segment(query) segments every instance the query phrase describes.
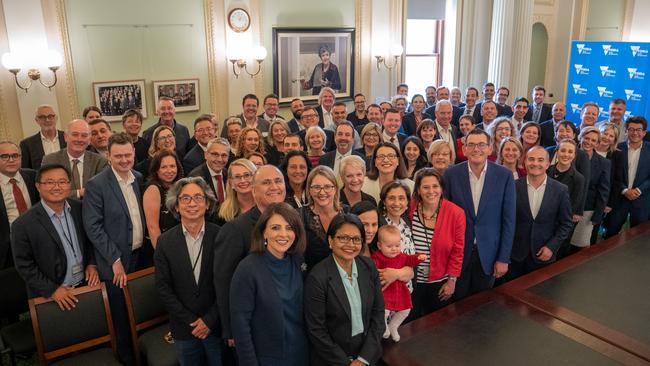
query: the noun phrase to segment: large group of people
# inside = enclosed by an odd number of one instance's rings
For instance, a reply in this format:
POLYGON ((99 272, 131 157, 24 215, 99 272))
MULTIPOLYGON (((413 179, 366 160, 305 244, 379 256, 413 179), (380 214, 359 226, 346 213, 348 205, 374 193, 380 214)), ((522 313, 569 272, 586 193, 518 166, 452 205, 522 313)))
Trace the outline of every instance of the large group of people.
POLYGON ((228 365, 235 356, 240 365, 376 365, 382 354, 382 338, 400 341, 399 325, 424 316, 461 299, 536 270, 615 234, 628 222, 633 227, 650 219, 650 146, 646 141, 647 119, 634 115, 625 120, 625 99, 611 99, 608 120, 598 121, 598 104, 585 103, 578 122, 565 120, 565 103, 545 104, 545 88, 537 85, 531 92, 532 102, 520 95, 508 106, 509 89, 489 83, 464 90, 432 86, 408 99, 408 85, 401 84, 393 101, 367 105, 365 95, 356 93, 352 112, 335 99, 335 79, 326 77, 335 67, 327 64, 328 49, 320 52, 323 63, 307 85, 320 97, 318 107, 304 106, 301 99, 292 100, 290 120, 278 115, 279 97, 266 95, 260 115, 258 96, 249 93, 242 98, 242 113, 218 122, 212 114, 198 116, 191 131, 177 119, 173 99, 162 97, 157 103, 158 122, 143 132, 140 111, 126 110, 121 121, 124 132, 114 132, 97 107, 86 108, 83 119, 74 119, 57 131, 57 114, 52 106, 39 106, 34 117, 41 131, 19 142, 0 141, 0 229, 0 267, 15 268, 25 281, 29 296, 51 298, 64 311, 76 306, 73 287, 106 283, 120 361, 128 365, 135 362, 123 289, 129 273, 154 265, 159 300, 169 312, 171 336, 181 365, 228 365))

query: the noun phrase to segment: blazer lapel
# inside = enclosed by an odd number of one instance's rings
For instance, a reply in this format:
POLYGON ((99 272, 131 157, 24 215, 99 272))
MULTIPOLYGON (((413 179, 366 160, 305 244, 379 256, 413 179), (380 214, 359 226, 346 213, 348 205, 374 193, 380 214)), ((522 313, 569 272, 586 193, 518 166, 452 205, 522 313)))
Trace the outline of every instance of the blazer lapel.
POLYGON ((334 259, 331 255, 328 259, 328 280, 331 287, 334 293, 338 300, 341 307, 345 312, 349 320, 351 320, 351 309, 344 287, 343 282, 334 259))
MULTIPOLYGON (((190 277, 193 288, 197 291, 199 287, 194 277, 194 273, 192 269, 192 266, 196 258, 190 257, 189 251, 186 242, 183 230, 181 224, 176 227, 177 231, 177 235, 179 246, 179 259, 183 261, 188 273, 190 273, 190 277)), ((203 274, 205 263, 206 265, 207 260, 202 260, 200 273, 199 282, 202 280, 204 273, 203 274)), ((204 253, 206 248, 204 247, 202 252, 202 256, 204 253)), ((204 235, 204 241, 205 239, 205 233, 204 235)))
POLYGON ((37 209, 38 222, 44 227, 46 231, 56 243, 62 253, 66 253, 62 243, 57 231, 41 204, 37 209))
MULTIPOLYGON (((527 183, 524 179, 523 181, 517 181, 516 185, 516 189, 517 197, 521 197, 520 201, 524 208, 525 213, 529 216, 530 219, 532 219, 532 211, 530 206, 527 188, 527 183)), ((545 195, 546 197, 546 193, 545 191, 545 195)))
POLYGON ((111 168, 105 172, 108 174, 109 185, 117 199, 117 200, 122 207, 127 216, 131 220, 128 208, 126 202, 119 185, 120 184, 117 180, 114 173, 111 168))
POLYGON ((367 331, 369 324, 365 324, 367 319, 369 319, 370 303, 365 299, 371 299, 373 296, 371 291, 373 286, 370 280, 370 274, 366 265, 361 259, 355 258, 357 266, 358 274, 358 279, 357 279, 360 292, 361 299, 362 305, 362 314, 364 322, 364 329, 367 331))
POLYGON ((460 172, 462 176, 460 181, 463 182, 460 184, 462 192, 462 198, 465 202, 464 207, 472 208, 469 211, 471 220, 475 222, 476 216, 476 212, 475 214, 474 208, 471 189, 469 181, 469 170, 468 163, 463 163, 463 167, 460 172))

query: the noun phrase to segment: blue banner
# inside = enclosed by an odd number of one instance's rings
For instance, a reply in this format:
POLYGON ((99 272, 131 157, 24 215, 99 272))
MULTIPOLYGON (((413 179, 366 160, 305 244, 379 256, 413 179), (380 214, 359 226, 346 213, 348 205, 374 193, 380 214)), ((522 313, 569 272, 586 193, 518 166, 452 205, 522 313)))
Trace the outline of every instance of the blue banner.
POLYGON ((580 124, 580 110, 583 104, 590 101, 598 104, 600 108, 600 115, 599 120, 606 120, 609 116, 608 112, 610 101, 616 98, 620 98, 626 101, 626 109, 625 118, 637 115, 650 116, 650 103, 648 103, 648 95, 650 91, 650 57, 650 43, 573 41, 572 45, 569 71, 567 97, 567 119, 580 124))

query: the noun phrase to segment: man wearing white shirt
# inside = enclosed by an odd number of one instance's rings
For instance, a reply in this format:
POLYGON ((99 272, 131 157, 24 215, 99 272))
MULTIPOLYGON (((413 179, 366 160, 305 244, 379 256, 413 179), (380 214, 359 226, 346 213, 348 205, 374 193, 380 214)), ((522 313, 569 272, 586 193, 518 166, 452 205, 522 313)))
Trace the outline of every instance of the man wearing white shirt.
POLYGON ((185 174, 190 172, 205 161, 205 152, 207 149, 207 143, 215 137, 216 127, 210 115, 204 114, 197 118, 194 123, 194 136, 197 142, 197 144, 193 147, 188 152, 182 160, 183 170, 185 174))
POLYGON ((353 138, 355 130, 350 121, 342 121, 337 127, 334 136, 334 138, 336 149, 327 153, 320 157, 319 161, 319 165, 324 165, 332 168, 338 180, 339 178, 339 169, 340 161, 346 156, 353 155, 351 154, 357 155, 365 159, 365 157, 353 150, 353 138))
POLYGON ((517 137, 519 137, 521 128, 526 121, 525 118, 529 108, 529 101, 524 97, 519 97, 515 99, 513 107, 513 115, 511 119, 513 126, 514 126, 517 137))
POLYGON ((436 105, 435 113, 436 135, 433 139, 442 139, 448 144, 453 152, 452 156, 456 156, 456 140, 459 133, 458 128, 451 123, 453 115, 453 108, 451 102, 447 100, 439 100, 436 105))
MULTIPOLYGON (((341 102, 335 102, 332 109, 333 120, 333 124, 331 130, 335 131, 338 126, 343 122, 346 121, 347 111, 345 103, 341 102)), ((357 149, 362 147, 361 141, 358 133, 355 128, 354 133, 354 144, 353 148, 357 149)))
POLYGON ((187 176, 199 176, 203 178, 212 190, 219 204, 225 199, 225 185, 227 181, 227 172, 225 168, 228 162, 229 158, 230 145, 226 138, 214 138, 208 142, 207 149, 204 154, 205 158, 205 162, 201 164, 190 172, 187 176))
POLYGON ((327 126, 331 126, 333 124, 333 120, 332 109, 335 102, 335 93, 333 89, 329 87, 325 87, 320 90, 319 96, 319 106, 315 108, 319 116, 319 126, 322 128, 327 128, 327 126))
POLYGON ((406 138, 406 136, 398 132, 401 126, 401 114, 397 109, 391 108, 384 113, 382 140, 385 142, 389 142, 396 146, 399 150, 402 141, 406 138))
POLYGON ((463 108, 463 115, 469 115, 473 116, 475 120, 479 117, 481 109, 477 108, 476 102, 478 98, 478 90, 474 87, 467 87, 465 94, 465 105, 463 108))
POLYGON ((625 127, 624 118, 626 110, 626 100, 619 98, 614 98, 610 103, 608 112, 609 116, 608 120, 602 121, 598 123, 598 126, 608 122, 616 126, 619 132, 617 144, 626 140, 626 131, 625 127))
POLYGON ((20 146, 22 158, 21 168, 28 168, 36 170, 40 167, 43 157, 48 154, 58 151, 65 146, 63 131, 57 130, 56 126, 58 118, 52 106, 46 105, 42 105, 37 108, 35 115, 35 122, 40 126, 40 131, 34 135, 24 139, 20 142, 20 146))

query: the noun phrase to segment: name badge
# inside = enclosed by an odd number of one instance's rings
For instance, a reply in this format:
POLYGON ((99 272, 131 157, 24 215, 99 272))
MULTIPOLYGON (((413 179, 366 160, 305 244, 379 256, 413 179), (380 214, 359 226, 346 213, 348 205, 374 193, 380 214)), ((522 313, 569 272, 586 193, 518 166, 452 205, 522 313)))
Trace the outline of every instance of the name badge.
POLYGON ((77 264, 77 265, 72 266, 72 274, 75 275, 80 273, 83 272, 83 266, 81 264, 77 264))

